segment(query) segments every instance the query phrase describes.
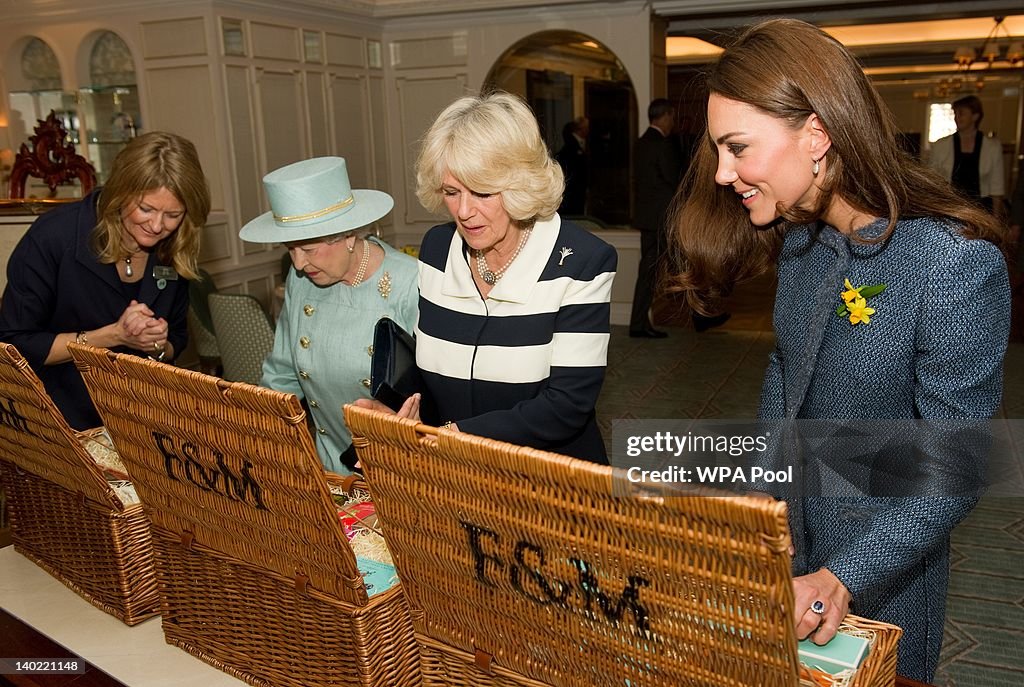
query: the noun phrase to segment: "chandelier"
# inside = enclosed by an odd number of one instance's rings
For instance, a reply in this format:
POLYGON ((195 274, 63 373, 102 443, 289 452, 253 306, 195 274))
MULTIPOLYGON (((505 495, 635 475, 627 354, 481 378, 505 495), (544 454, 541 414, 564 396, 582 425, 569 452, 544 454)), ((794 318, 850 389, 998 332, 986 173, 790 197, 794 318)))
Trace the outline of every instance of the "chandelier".
POLYGON ((1005 16, 995 16, 994 25, 980 47, 962 46, 958 47, 954 54, 954 60, 960 69, 969 71, 975 63, 987 63, 988 68, 992 68, 993 64, 1001 59, 1009 62, 1011 66, 1024 66, 1024 42, 1015 39, 1010 34, 1004 23, 1005 16), (1006 47, 1004 55, 1003 48, 1004 43, 1006 47))

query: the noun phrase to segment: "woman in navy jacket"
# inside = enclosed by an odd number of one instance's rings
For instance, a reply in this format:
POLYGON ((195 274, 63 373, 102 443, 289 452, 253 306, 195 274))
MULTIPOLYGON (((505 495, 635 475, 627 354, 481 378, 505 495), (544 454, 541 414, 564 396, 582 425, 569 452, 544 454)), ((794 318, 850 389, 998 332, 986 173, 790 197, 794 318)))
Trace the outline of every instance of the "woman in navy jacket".
MULTIPOLYGON (((819 483, 823 491, 791 494, 788 501, 794 548, 794 614, 798 636, 822 644, 830 640, 848 611, 904 627, 897 664, 900 675, 931 682, 936 668, 943 631, 950 531, 970 510, 977 495, 961 491, 904 492, 888 478, 902 469, 928 476, 953 465, 970 473, 978 456, 933 433, 880 438, 871 427, 901 427, 910 432, 921 426, 984 422, 999 409, 1010 305, 1007 271, 993 217, 957 195, 946 182, 900 151, 894 121, 854 58, 839 43, 812 25, 793 20, 771 20, 748 29, 709 72, 708 132, 684 185, 685 203, 674 221, 674 238, 686 261, 675 282, 696 309, 706 310, 738 280, 765 272, 777 259, 778 279, 774 317, 777 346, 769 361, 761 399, 761 418, 770 421, 841 420, 883 448, 871 455, 869 483, 888 488, 884 498, 870 490, 846 499, 831 495, 840 484, 819 483)), ((819 442, 800 460, 830 458, 837 444, 823 451, 819 442)))
POLYGON ((209 191, 193 144, 174 133, 152 132, 133 139, 115 158, 107 185, 80 200, 39 217, 15 248, 8 263, 8 281, 0 310, 0 340, 15 345, 41 379, 52 398, 71 426, 80 430, 99 425, 100 420, 66 348, 71 340, 171 362, 187 345, 188 281, 198 276, 199 231, 206 221, 210 205, 209 191))

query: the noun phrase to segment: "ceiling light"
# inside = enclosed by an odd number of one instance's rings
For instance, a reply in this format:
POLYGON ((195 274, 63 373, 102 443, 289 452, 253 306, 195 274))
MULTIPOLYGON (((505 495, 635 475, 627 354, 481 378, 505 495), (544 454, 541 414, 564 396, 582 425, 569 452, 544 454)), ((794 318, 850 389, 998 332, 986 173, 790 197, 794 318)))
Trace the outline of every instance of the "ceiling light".
POLYGON ((1002 45, 1006 43, 1006 55, 1004 59, 1014 66, 1019 62, 1024 63, 1024 44, 1012 37, 1004 22, 1005 17, 997 15, 994 19, 994 24, 980 47, 976 48, 968 45, 963 45, 957 48, 954 54, 953 59, 961 69, 966 70, 977 62, 986 62, 989 68, 1002 57, 1002 45))

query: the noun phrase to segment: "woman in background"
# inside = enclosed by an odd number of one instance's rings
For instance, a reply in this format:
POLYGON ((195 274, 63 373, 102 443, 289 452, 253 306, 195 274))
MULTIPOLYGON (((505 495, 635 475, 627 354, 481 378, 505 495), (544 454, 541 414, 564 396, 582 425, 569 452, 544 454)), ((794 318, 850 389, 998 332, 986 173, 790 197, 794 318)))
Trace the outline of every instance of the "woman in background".
POLYGON ((37 219, 13 251, 8 264, 8 281, 0 311, 0 340, 15 345, 43 382, 50 396, 73 428, 82 430, 100 425, 100 419, 66 348, 73 341, 172 362, 187 344, 188 279, 197 279, 201 229, 211 208, 208 187, 193 143, 177 135, 153 131, 134 139, 115 157, 107 183, 81 200, 52 211, 37 219))
POLYGON ((929 164, 958 189, 970 198, 976 200, 1000 218, 1005 217, 1004 197, 1005 191, 1002 145, 998 138, 985 136, 979 128, 984 115, 982 103, 978 96, 970 95, 954 101, 952 105, 957 132, 938 140, 932 145, 929 164))

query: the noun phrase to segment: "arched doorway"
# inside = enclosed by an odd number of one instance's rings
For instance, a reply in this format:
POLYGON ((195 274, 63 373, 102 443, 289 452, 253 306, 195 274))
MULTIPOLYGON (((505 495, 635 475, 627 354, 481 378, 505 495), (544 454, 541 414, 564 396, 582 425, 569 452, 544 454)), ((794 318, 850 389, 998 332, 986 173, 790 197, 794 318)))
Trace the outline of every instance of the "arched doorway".
POLYGON ((622 63, 612 51, 591 36, 566 30, 551 30, 533 34, 512 45, 493 65, 486 78, 484 88, 497 88, 521 95, 533 109, 552 154, 557 156, 571 133, 565 129, 574 120, 586 117, 590 126, 585 138, 586 197, 584 211, 570 213, 594 218, 605 224, 627 225, 631 217, 630 184, 630 161, 636 123, 636 97, 632 82, 622 63))

